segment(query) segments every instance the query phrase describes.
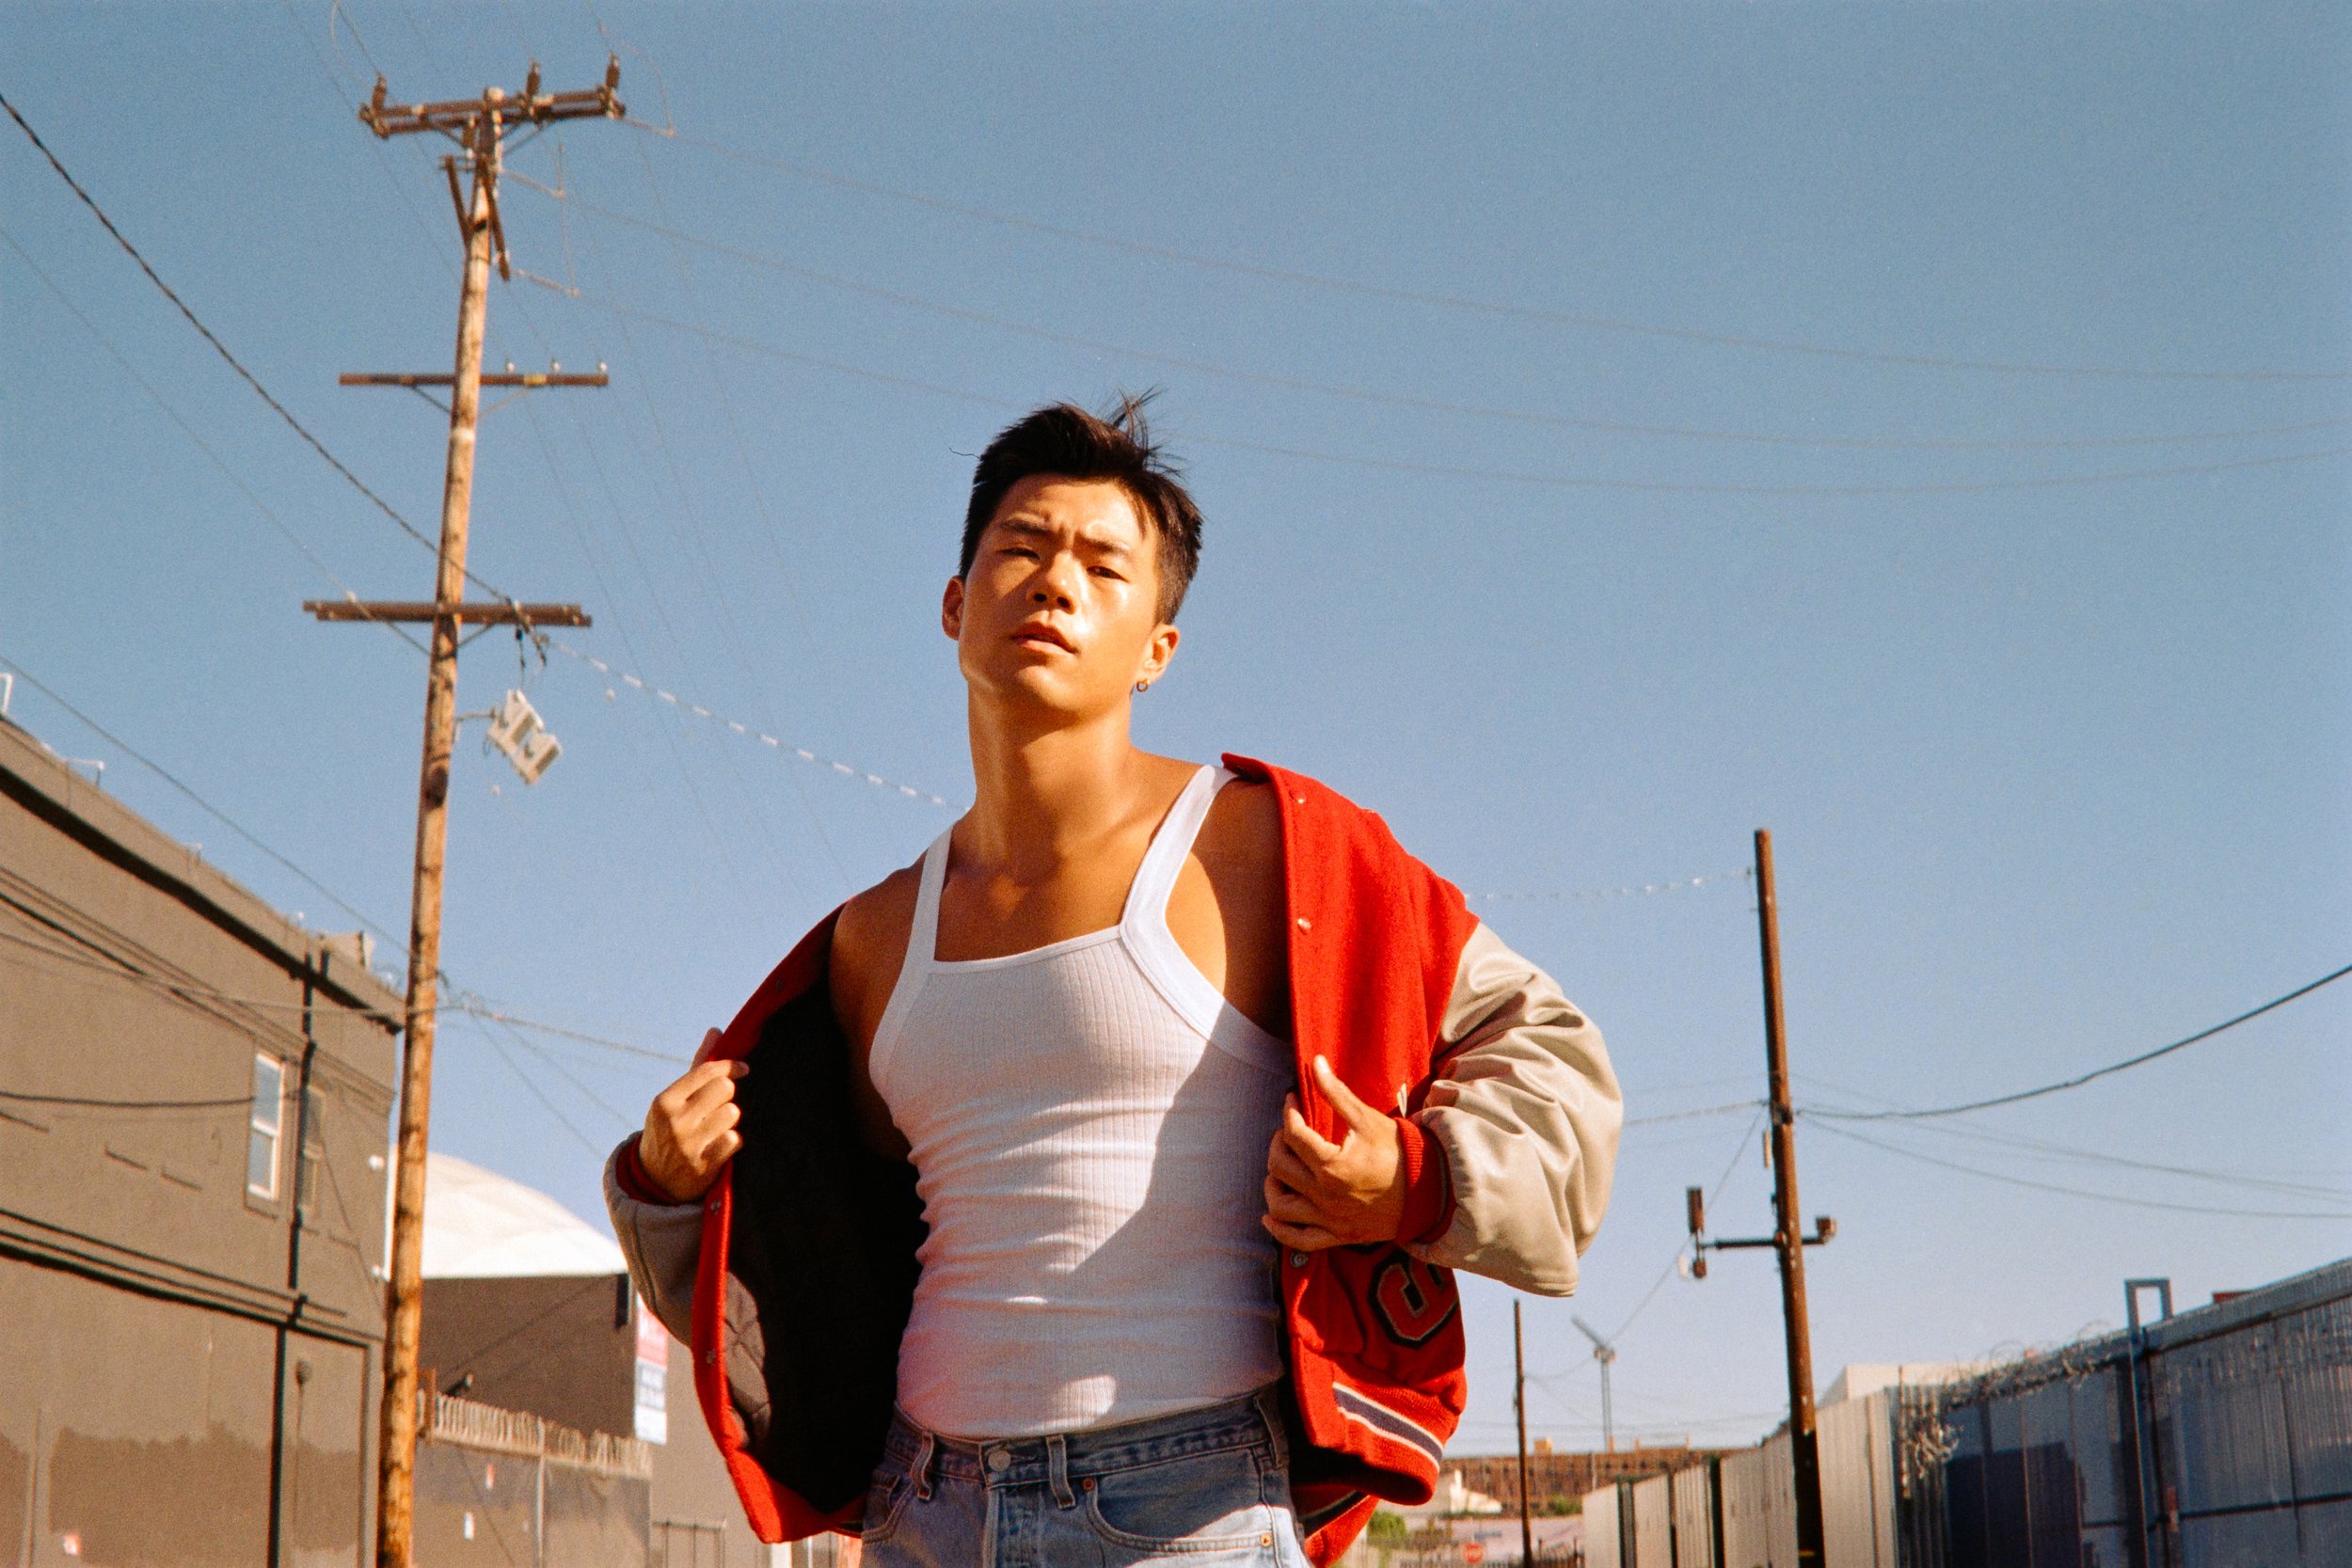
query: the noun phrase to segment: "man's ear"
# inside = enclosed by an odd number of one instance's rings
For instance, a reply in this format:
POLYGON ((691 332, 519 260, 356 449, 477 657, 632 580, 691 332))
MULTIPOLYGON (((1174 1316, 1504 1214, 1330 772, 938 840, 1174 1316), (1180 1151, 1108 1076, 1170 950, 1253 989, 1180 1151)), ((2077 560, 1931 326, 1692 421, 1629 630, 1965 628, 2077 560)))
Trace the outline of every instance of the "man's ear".
POLYGON ((1175 626, 1165 623, 1156 627, 1147 644, 1144 659, 1139 667, 1137 680, 1148 683, 1156 682, 1166 672, 1172 660, 1181 639, 1181 633, 1175 626))
POLYGON ((941 612, 941 623, 944 633, 950 641, 960 641, 961 621, 965 598, 965 583, 960 576, 949 579, 944 591, 941 612))

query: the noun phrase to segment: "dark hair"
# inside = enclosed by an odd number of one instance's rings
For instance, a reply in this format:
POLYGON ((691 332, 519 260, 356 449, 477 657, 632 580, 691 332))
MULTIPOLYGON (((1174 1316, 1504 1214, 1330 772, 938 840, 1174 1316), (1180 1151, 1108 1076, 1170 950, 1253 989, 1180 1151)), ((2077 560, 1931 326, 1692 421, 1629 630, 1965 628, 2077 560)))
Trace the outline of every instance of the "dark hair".
POLYGON ((1157 537, 1160 587, 1158 613, 1162 622, 1173 621, 1199 563, 1202 521, 1200 510, 1179 479, 1180 470, 1152 438, 1143 411, 1154 393, 1121 394, 1108 414, 1100 418, 1068 402, 1042 406, 1002 430, 981 453, 976 466, 962 535, 959 576, 969 575, 981 535, 1010 489, 1024 478, 1042 474, 1080 481, 1111 481, 1126 490, 1157 537))

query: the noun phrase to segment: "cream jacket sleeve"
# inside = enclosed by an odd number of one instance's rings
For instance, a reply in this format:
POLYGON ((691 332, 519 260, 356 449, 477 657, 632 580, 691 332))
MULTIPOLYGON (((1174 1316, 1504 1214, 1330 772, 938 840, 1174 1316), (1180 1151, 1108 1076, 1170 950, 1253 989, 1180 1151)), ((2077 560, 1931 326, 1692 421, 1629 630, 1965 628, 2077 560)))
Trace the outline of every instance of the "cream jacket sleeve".
POLYGON ((609 1213, 635 1289, 672 1335, 682 1342, 691 1343, 691 1312, 699 1258, 704 1212, 701 1202, 674 1205, 644 1203, 621 1191, 616 1177, 617 1148, 605 1166, 604 1186, 609 1213))
POLYGON ((1476 1273, 1534 1293, 1565 1297, 1577 1288, 1579 1257, 1589 1244, 1607 1206, 1622 1118, 1621 1096, 1598 1031, 1542 972, 1505 945, 1482 922, 1464 948, 1443 1018, 1432 1077, 1414 1118, 1444 1149, 1454 1206, 1450 1225, 1434 1240, 1406 1249, 1424 1261, 1476 1273))

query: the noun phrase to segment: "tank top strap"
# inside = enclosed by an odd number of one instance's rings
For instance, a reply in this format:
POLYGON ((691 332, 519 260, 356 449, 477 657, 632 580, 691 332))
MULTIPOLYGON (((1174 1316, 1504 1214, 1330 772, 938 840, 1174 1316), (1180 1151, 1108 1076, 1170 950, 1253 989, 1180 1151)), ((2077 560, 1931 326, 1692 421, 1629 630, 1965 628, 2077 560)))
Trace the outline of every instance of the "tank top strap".
POLYGON ((906 958, 901 968, 901 981, 918 974, 930 967, 935 958, 940 905, 951 846, 952 828, 942 832, 926 850, 921 865, 916 907, 914 912, 906 958))
POLYGON ((1279 1079, 1293 1079, 1295 1071, 1291 1048, 1233 1007, 1184 951, 1167 924, 1167 907, 1179 875, 1218 792, 1235 775, 1222 768, 1204 766, 1169 811, 1138 870, 1121 925, 1121 941, 1146 976, 1176 1012, 1216 1047, 1279 1079))
POLYGON ((1140 926, 1164 927, 1166 904, 1220 786, 1232 776, 1221 768, 1204 764, 1183 790, 1158 828, 1133 879, 1121 918, 1121 928, 1132 931, 1140 926))
POLYGON ((918 879, 918 895, 902 962, 870 1046, 867 1068, 869 1078, 878 1078, 886 1064, 907 1011, 935 960, 939 908, 950 847, 952 827, 939 835, 924 853, 918 879))

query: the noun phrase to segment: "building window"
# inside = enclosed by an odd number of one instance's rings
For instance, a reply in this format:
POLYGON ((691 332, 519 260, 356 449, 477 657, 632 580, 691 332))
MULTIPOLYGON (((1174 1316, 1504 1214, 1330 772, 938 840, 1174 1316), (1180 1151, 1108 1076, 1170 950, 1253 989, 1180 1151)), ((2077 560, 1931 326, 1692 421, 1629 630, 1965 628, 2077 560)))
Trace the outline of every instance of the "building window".
POLYGON ((303 1108, 300 1121, 298 1161, 295 1180, 295 1200, 297 1212, 304 1226, 315 1225, 318 1214, 318 1191, 324 1149, 325 1098, 319 1089, 308 1086, 302 1090, 303 1108))
POLYGON ((256 1053, 249 1123, 247 1191, 253 1196, 268 1199, 277 1197, 284 1093, 284 1068, 277 1059, 265 1053, 256 1053))

